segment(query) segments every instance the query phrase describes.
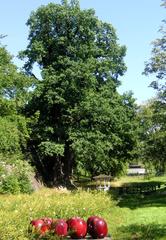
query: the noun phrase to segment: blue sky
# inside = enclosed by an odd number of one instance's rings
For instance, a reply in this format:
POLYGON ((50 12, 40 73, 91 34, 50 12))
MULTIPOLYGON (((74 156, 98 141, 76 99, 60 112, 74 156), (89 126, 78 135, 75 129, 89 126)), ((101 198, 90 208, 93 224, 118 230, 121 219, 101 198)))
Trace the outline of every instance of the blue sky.
MULTIPOLYGON (((131 90, 138 103, 142 103, 155 95, 155 91, 147 86, 152 81, 154 76, 146 77, 142 75, 144 68, 144 62, 150 58, 152 46, 151 42, 160 36, 158 30, 162 20, 165 18, 165 9, 160 6, 161 2, 160 0, 90 0, 80 0, 81 9, 90 8, 95 9, 97 18, 110 23, 115 27, 120 45, 126 45, 127 49, 127 53, 125 58, 125 62, 128 69, 125 75, 121 79, 122 85, 119 89, 120 93, 131 90)), ((8 36, 1 41, 6 45, 8 50, 12 55, 17 56, 18 51, 25 49, 27 45, 28 29, 25 24, 31 12, 39 7, 39 6, 48 4, 49 2, 60 3, 60 0, 49 1, 47 0, 23 0, 25 1, 17 0, 12 1, 10 0, 1 1, 0 16, 0 20, 1 24, 0 29, 0 34, 5 34, 8 36)), ((15 63, 21 67, 21 62, 14 57, 15 63)))

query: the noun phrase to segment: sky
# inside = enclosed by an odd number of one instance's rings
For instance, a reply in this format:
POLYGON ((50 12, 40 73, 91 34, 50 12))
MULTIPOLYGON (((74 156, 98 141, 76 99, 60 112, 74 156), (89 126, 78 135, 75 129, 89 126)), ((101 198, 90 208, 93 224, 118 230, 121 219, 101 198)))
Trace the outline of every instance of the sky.
MULTIPOLYGON (((142 74, 145 66, 145 61, 148 61, 151 56, 152 45, 151 42, 160 36, 158 31, 163 19, 165 18, 165 9, 159 5, 161 5, 161 0, 80 0, 80 5, 82 9, 94 8, 96 15, 101 21, 111 23, 116 30, 119 44, 127 46, 127 51, 125 59, 124 59, 127 66, 127 71, 124 76, 120 78, 122 83, 118 90, 121 94, 127 91, 131 91, 138 104, 141 104, 145 102, 149 99, 155 96, 155 91, 149 87, 150 82, 154 79, 154 76, 147 77, 142 74)), ((26 24, 31 12, 35 10, 42 5, 48 4, 49 2, 60 3, 60 0, 13 0, 15 1, 7 0, 1 1, 0 14, 0 34, 7 35, 1 42, 6 45, 7 49, 14 57, 14 63, 20 67, 24 64, 21 61, 17 59, 18 52, 25 49, 28 43, 28 32, 29 30, 26 24)))

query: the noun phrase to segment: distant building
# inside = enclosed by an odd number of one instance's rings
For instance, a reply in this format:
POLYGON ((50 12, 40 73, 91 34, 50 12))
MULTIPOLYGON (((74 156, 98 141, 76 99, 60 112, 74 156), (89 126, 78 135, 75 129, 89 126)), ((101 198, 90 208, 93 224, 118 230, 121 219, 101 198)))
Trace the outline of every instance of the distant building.
POLYGON ((139 165, 131 165, 133 164, 129 165, 129 168, 127 170, 127 175, 145 175, 146 173, 146 172, 145 168, 139 165))

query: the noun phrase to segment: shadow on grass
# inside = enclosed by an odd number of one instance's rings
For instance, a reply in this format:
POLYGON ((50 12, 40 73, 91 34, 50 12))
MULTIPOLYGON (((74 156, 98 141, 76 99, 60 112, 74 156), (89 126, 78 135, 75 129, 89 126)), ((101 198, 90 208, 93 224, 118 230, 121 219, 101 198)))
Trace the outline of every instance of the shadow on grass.
POLYGON ((142 224, 141 225, 134 224, 127 226, 123 226, 119 228, 118 227, 118 231, 122 233, 122 237, 119 239, 117 240, 153 240, 166 239, 166 229, 166 225, 156 224, 150 224, 146 225, 142 224), (165 238, 163 238, 164 236, 165 238))
POLYGON ((149 190, 153 190, 162 188, 165 184, 165 182, 159 181, 148 181, 143 182, 134 182, 124 183, 120 186, 123 188, 134 189, 134 188, 138 190, 139 191, 144 190, 142 191, 146 190, 145 191, 149 189, 149 190))
POLYGON ((149 192, 133 194, 119 194, 119 189, 115 187, 111 189, 110 193, 113 199, 117 201, 117 205, 120 207, 126 207, 132 209, 148 207, 166 207, 166 188, 160 189, 154 192, 149 192))

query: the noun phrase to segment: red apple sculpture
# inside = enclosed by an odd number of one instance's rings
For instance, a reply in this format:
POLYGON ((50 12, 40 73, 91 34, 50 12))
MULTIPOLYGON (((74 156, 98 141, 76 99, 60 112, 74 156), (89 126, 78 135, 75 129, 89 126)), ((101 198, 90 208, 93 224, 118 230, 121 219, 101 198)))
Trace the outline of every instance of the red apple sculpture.
POLYGON ((43 235, 51 229, 52 219, 48 218, 40 218, 42 219, 37 219, 33 220, 30 222, 31 226, 31 231, 34 232, 39 233, 37 234, 43 235))
POLYGON ((53 232, 60 237, 64 237, 67 236, 68 232, 68 227, 67 222, 63 219, 59 219, 57 220, 53 223, 53 227, 51 228, 55 231, 53 232))
POLYGON ((71 237, 71 238, 76 239, 80 239, 85 237, 87 233, 87 224, 82 218, 78 217, 72 217, 74 218, 70 218, 67 222, 68 226, 68 230, 69 234, 71 237))
POLYGON ((50 227, 48 225, 44 224, 43 224, 40 229, 40 235, 45 235, 48 231, 49 233, 50 227))
POLYGON ((106 237, 108 233, 108 229, 106 221, 102 218, 95 216, 91 216, 93 217, 88 218, 87 222, 88 224, 88 232, 92 237, 93 238, 102 238, 106 237))
POLYGON ((35 219, 30 222, 30 223, 33 228, 37 230, 40 230, 44 223, 45 222, 41 219, 35 219))
POLYGON ((100 217, 96 216, 90 216, 87 220, 87 232, 91 235, 93 235, 94 228, 94 224, 96 221, 100 219, 100 217))
POLYGON ((51 227, 51 226, 53 219, 51 218, 45 217, 40 219, 44 221, 44 225, 45 224, 51 227))
POLYGON ((45 234, 43 233, 47 231, 46 230, 44 227, 43 229, 44 221, 41 219, 35 219, 31 221, 30 224, 31 227, 29 229, 31 232, 41 234, 45 234))

